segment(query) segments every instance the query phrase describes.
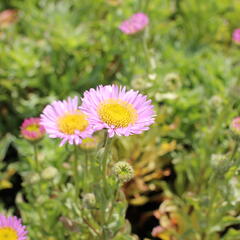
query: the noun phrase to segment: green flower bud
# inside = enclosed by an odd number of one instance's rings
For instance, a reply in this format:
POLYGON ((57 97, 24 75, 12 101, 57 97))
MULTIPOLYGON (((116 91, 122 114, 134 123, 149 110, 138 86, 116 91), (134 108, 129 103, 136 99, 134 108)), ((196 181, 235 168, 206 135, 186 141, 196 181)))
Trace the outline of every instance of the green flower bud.
POLYGON ((121 183, 123 183, 127 182, 132 179, 134 175, 134 171, 132 167, 129 163, 122 161, 121 161, 117 163, 113 166, 113 172, 114 174, 118 179, 121 183))
POLYGON ((166 87, 170 90, 175 90, 181 88, 182 85, 180 77, 177 73, 171 72, 173 73, 169 73, 164 77, 163 82, 164 82, 166 87))
POLYGON ((39 182, 40 178, 38 174, 36 173, 31 173, 27 174, 27 175, 24 179, 24 183, 29 184, 37 184, 35 183, 39 182))
POLYGON ((48 180, 53 178, 58 174, 58 170, 54 167, 50 166, 46 168, 42 171, 42 172, 41 174, 43 179, 48 180))
POLYGON ((86 207, 91 208, 95 206, 96 204, 96 199, 94 194, 92 193, 87 193, 83 195, 83 205, 86 207))

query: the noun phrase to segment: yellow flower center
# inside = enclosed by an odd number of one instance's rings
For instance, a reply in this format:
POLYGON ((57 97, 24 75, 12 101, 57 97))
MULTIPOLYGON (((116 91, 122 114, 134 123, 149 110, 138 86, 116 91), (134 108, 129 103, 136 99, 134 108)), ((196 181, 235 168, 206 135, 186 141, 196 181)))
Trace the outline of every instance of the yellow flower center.
POLYGON ((8 227, 2 227, 4 228, 0 228, 0 239, 3 240, 17 240, 18 238, 18 236, 16 230, 12 228, 8 227))
POLYGON ((39 130, 39 125, 35 124, 32 124, 28 126, 27 125, 26 130, 33 132, 38 132, 39 130))
POLYGON ((58 119, 58 127, 61 132, 66 134, 70 135, 75 133, 75 131, 83 131, 87 128, 88 124, 88 122, 86 118, 86 115, 79 111, 77 111, 77 112, 73 114, 67 113, 63 116, 58 119))
POLYGON ((111 126, 113 126, 119 128, 127 127, 128 126, 135 123, 138 117, 137 112, 132 105, 124 101, 112 99, 110 99, 106 101, 102 103, 101 103, 98 109, 98 113, 102 121, 106 123, 111 126))

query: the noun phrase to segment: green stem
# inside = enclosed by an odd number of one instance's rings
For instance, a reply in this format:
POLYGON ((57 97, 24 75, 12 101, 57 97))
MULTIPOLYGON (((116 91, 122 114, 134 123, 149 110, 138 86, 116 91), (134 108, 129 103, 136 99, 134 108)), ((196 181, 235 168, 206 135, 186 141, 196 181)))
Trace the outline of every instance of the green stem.
POLYGON ((233 151, 231 155, 230 162, 232 162, 236 154, 239 147, 239 141, 240 143, 238 136, 236 139, 235 145, 233 151))
POLYGON ((38 154, 38 147, 36 143, 33 144, 34 154, 35 168, 38 174, 39 173, 40 175, 39 171, 40 171, 39 167, 38 154))
POLYGON ((101 234, 98 230, 98 228, 97 230, 93 224, 92 226, 92 224, 88 219, 86 214, 86 217, 84 216, 85 214, 84 208, 82 207, 81 206, 82 215, 83 213, 82 218, 83 222, 90 228, 92 229, 95 234, 95 235, 100 236, 101 236, 101 234))
POLYGON ((151 58, 149 52, 149 50, 147 46, 146 35, 145 31, 142 36, 142 43, 144 52, 145 60, 147 75, 149 78, 148 74, 149 76, 150 70, 151 58))
POLYGON ((101 234, 93 227, 95 226, 92 226, 90 222, 84 217, 82 217, 84 223, 91 229, 92 229, 95 234, 95 235, 99 236, 101 234))
POLYGON ((74 181, 75 185, 76 199, 78 199, 79 195, 79 190, 80 192, 79 185, 78 170, 78 145, 75 145, 74 152, 74 158, 73 169, 74 181))
POLYGON ((40 194, 42 191, 42 179, 40 166, 38 156, 38 147, 37 143, 34 143, 33 145, 34 153, 35 169, 39 177, 39 184, 38 186, 40 194))
POLYGON ((108 136, 107 134, 105 142, 105 147, 103 155, 102 164, 102 173, 103 175, 104 187, 106 187, 107 181, 107 171, 108 157, 110 150, 111 144, 111 140, 108 136))
POLYGON ((111 219, 113 212, 115 204, 119 191, 120 185, 118 181, 115 187, 114 194, 111 206, 109 213, 107 222, 109 222, 111 219))
POLYGON ((84 192, 86 191, 87 193, 88 189, 88 184, 86 184, 86 179, 87 181, 86 175, 88 178, 89 174, 89 154, 86 150, 85 153, 84 164, 83 168, 84 166, 83 173, 83 188, 84 192))
MULTIPOLYGON (((35 143, 33 144, 34 154, 35 168, 37 173, 39 176, 39 184, 37 184, 38 190, 40 195, 43 191, 42 186, 42 179, 41 174, 39 161, 38 156, 38 147, 37 143, 35 143)), ((41 210, 42 212, 42 209, 40 205, 36 205, 36 208, 39 215, 40 221, 44 221, 44 219, 41 210)), ((46 231, 44 226, 43 225, 42 230, 43 232, 47 233, 47 231, 46 231)))
POLYGON ((108 202, 108 194, 107 175, 108 157, 109 156, 111 145, 111 140, 106 133, 105 141, 104 146, 104 150, 102 160, 102 166, 101 171, 102 169, 103 187, 103 196, 101 210, 101 219, 102 229, 101 240, 109 240, 108 236, 108 232, 106 226, 106 210, 107 206, 106 202, 108 202))

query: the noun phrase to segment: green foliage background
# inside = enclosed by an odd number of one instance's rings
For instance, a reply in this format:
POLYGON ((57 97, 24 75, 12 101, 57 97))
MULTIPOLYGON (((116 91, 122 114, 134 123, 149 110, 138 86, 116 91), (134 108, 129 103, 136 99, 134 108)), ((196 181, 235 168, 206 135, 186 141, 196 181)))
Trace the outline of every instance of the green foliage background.
MULTIPOLYGON (((0 4, 0 10, 11 8, 18 11, 18 21, 6 28, 0 28, 0 84, 0 160, 4 159, 9 144, 19 137, 19 126, 24 118, 38 116, 45 105, 55 99, 63 99, 68 96, 79 95, 86 89, 102 84, 118 83, 139 90, 147 95, 153 100, 158 116, 164 116, 163 123, 159 118, 153 129, 157 133, 155 145, 159 146, 159 142, 177 140, 178 148, 168 155, 166 161, 171 161, 174 165, 177 177, 172 190, 178 197, 182 197, 188 206, 196 204, 183 195, 190 192, 204 198, 210 193, 202 191, 213 171, 210 161, 211 155, 215 153, 227 154, 233 149, 233 141, 227 128, 232 118, 239 115, 240 87, 240 46, 233 43, 231 38, 233 30, 240 27, 240 5, 238 0, 126 0, 8 0, 2 0, 0 4), (118 28, 119 24, 134 13, 140 11, 146 13, 150 19, 150 23, 146 30, 134 36, 125 36, 118 28), (170 126, 176 120, 179 126, 173 131, 163 134, 163 126, 170 126), (199 190, 198 186, 201 182, 205 183, 199 190)), ((203 214, 197 218, 204 222, 204 208, 200 202, 198 215, 202 210, 203 214)), ((231 230, 230 237, 225 239, 237 240, 235 230, 231 230)), ((209 239, 217 239, 214 234, 210 231, 209 239)), ((223 225, 217 231, 223 231, 228 224, 223 225)), ((183 235, 181 239, 187 239, 188 235, 183 235)), ((201 223, 199 228, 206 229, 201 223)), ((226 217, 227 210, 222 213, 226 217)))

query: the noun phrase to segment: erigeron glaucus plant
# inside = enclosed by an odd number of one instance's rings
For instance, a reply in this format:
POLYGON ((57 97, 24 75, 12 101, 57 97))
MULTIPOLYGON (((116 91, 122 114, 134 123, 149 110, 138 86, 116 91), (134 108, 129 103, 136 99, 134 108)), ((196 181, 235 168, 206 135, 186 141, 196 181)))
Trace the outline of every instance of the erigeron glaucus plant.
MULTIPOLYGON (((131 234, 129 225, 125 219, 125 212, 128 204, 120 187, 134 176, 134 171, 129 163, 120 160, 114 164, 111 151, 115 136, 128 136, 142 133, 149 129, 150 125, 154 123, 155 115, 151 101, 145 96, 134 90, 128 90, 124 87, 113 85, 107 85, 88 90, 83 95, 81 104, 78 103, 78 97, 70 98, 66 100, 53 102, 45 107, 41 116, 40 124, 45 130, 49 138, 55 138, 60 140, 60 146, 54 151, 68 151, 70 158, 64 164, 68 168, 62 167, 55 170, 56 166, 50 168, 45 162, 39 163, 39 149, 44 151, 43 147, 36 149, 41 142, 32 143, 34 147, 35 158, 38 169, 33 166, 33 170, 37 170, 38 181, 31 187, 29 202, 30 206, 37 206, 34 215, 23 211, 22 214, 29 224, 32 224, 31 217, 46 221, 51 221, 59 226, 53 230, 57 232, 58 240, 65 239, 65 235, 71 240, 93 239, 100 240, 135 239, 131 234), (51 182, 48 176, 49 169, 54 169, 54 174, 51 174, 51 182), (52 209, 47 209, 51 201, 52 209), (44 216, 41 209, 46 208, 44 216), (62 177, 65 181, 57 180, 62 177), (37 197, 37 201, 33 200, 37 197)), ((30 230, 30 236, 38 240, 51 234, 51 228, 39 223, 38 232, 30 230)), ((20 205, 26 207, 22 200, 20 205)))

